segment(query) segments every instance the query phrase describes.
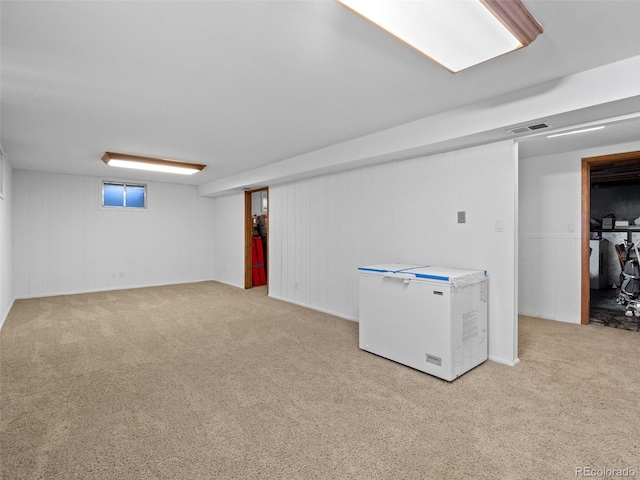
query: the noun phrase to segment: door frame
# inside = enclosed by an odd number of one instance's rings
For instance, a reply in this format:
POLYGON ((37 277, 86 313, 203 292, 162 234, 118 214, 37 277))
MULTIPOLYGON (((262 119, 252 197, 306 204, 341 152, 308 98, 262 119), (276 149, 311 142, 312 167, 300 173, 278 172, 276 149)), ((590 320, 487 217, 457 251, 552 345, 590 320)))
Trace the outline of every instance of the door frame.
POLYGON ((582 205, 581 210, 582 216, 581 237, 582 235, 581 262, 581 324, 588 324, 590 315, 590 286, 589 255, 590 245, 589 243, 591 230, 590 225, 590 208, 591 166, 630 160, 640 159, 640 151, 634 151, 622 153, 582 158, 582 205))
MULTIPOLYGON (((269 202, 268 198, 269 194, 268 187, 261 187, 245 191, 244 226, 245 224, 244 233, 245 253, 244 286, 245 289, 249 289, 253 288, 252 275, 252 238, 253 234, 252 211, 252 195, 254 192, 267 191, 267 221, 268 223, 268 216, 269 202)), ((267 265, 269 265, 268 257, 269 247, 269 229, 267 224, 267 265)), ((268 277, 269 275, 269 268, 267 268, 267 290, 269 283, 268 277)))

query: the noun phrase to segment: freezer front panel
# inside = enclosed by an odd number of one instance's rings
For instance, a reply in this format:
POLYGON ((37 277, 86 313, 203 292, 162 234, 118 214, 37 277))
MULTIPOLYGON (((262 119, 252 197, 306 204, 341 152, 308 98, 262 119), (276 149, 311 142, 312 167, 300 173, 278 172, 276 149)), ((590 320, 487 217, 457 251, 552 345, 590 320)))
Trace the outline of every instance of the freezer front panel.
POLYGON ((451 359, 451 342, 442 339, 450 339, 450 287, 444 284, 414 280, 406 282, 402 279, 371 275, 361 274, 360 281, 360 307, 359 342, 360 348, 419 370, 441 377, 452 370, 451 359))
POLYGON ((410 274, 408 268, 396 269, 389 265, 384 269, 360 269, 360 285, 359 345, 362 349, 449 381, 456 378, 487 359, 487 278, 484 272, 469 271, 461 287, 456 287, 444 276, 445 269, 440 269, 438 276, 432 268, 425 272, 423 267, 415 267, 421 275, 410 274))

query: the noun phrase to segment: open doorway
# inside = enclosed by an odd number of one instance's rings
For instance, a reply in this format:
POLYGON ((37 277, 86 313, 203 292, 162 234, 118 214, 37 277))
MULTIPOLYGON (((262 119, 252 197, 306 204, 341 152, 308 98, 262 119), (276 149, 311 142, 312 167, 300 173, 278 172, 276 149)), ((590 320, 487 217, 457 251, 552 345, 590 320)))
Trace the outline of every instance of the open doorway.
POLYGON ((630 319, 625 313, 625 306, 617 302, 622 282, 621 274, 628 255, 634 256, 624 247, 630 242, 637 244, 640 240, 640 219, 640 151, 586 158, 582 159, 582 231, 581 324, 597 323, 618 328, 638 330, 639 320, 633 315, 630 319))
POLYGON ((245 191, 245 277, 244 286, 246 290, 257 286, 268 286, 268 280, 268 187, 245 191))

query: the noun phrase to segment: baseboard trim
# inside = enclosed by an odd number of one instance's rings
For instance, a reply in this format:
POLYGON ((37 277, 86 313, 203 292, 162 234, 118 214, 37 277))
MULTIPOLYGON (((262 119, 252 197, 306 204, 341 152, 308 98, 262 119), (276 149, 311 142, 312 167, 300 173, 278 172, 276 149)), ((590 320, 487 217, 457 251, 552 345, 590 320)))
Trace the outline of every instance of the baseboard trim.
MULTIPOLYGON (((209 280, 211 281, 215 281, 215 282, 230 286, 237 288, 244 289, 244 286, 239 284, 235 284, 230 282, 225 281, 216 279, 209 280)), ((192 282, 195 283, 197 282, 192 282)))
POLYGON ((548 316, 542 316, 528 313, 518 312, 518 316, 528 317, 533 318, 544 320, 554 321, 563 323, 576 324, 580 324, 580 318, 574 319, 565 319, 548 316))
POLYGON ((271 298, 293 304, 333 316, 347 320, 351 321, 358 322, 357 318, 343 314, 339 312, 332 311, 301 302, 295 301, 275 295, 270 293, 267 295, 271 298))
POLYGON ((508 360, 503 358, 490 355, 489 354, 488 359, 491 361, 513 367, 519 364, 521 359, 517 358, 514 360, 508 360))
POLYGON ((43 298, 59 296, 77 295, 84 294, 105 292, 121 290, 131 290, 145 288, 159 287, 163 286, 180 285, 195 283, 214 281, 220 283, 225 283, 214 279, 203 279, 201 280, 193 280, 181 282, 174 282, 151 284, 131 286, 127 286, 113 287, 75 291, 59 292, 25 296, 18 296, 13 300, 18 300, 39 298, 43 298))
POLYGON ((0 324, 0 330, 1 330, 13 307, 16 297, 13 297, 8 308, 1 319, 0 324))

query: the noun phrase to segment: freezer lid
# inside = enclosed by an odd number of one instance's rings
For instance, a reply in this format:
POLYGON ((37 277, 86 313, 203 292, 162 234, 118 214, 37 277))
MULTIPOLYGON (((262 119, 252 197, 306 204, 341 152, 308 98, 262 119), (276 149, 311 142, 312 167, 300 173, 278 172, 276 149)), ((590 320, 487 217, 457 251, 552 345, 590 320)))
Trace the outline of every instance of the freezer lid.
POLYGON ((450 284, 456 287, 460 287, 480 282, 488 277, 488 272, 481 270, 472 270, 448 267, 429 266, 425 267, 417 267, 403 270, 402 273, 410 273, 414 275, 416 279, 422 279, 445 282, 450 284))
POLYGON ((400 264, 395 263, 391 264, 384 264, 358 267, 358 270, 362 272, 368 272, 384 274, 385 273, 397 273, 409 269, 420 268, 420 265, 410 264, 400 264))
POLYGON ((473 284, 483 281, 488 275, 486 271, 432 266, 423 266, 407 264, 382 264, 376 265, 358 267, 359 272, 377 275, 394 277, 406 279, 417 279, 441 282, 458 287, 473 284))

